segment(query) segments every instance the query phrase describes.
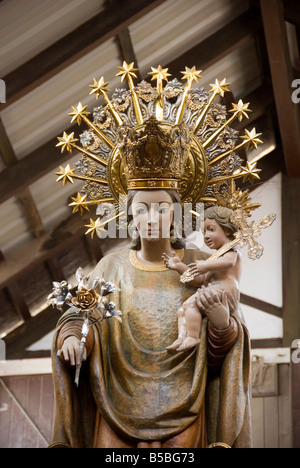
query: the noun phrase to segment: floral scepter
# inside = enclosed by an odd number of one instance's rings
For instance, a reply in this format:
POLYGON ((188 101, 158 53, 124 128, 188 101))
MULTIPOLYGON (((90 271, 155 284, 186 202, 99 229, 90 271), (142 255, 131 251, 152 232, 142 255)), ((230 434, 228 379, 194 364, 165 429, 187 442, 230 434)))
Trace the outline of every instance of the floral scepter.
POLYGON ((54 282, 53 285, 54 287, 52 292, 48 297, 48 303, 62 311, 64 304, 75 308, 76 313, 82 315, 84 320, 81 333, 82 335, 80 345, 80 363, 76 366, 75 381, 76 386, 78 386, 80 373, 87 335, 89 330, 91 316, 94 311, 98 311, 99 317, 96 321, 101 321, 106 318, 115 317, 121 322, 121 312, 117 310, 115 304, 107 300, 105 296, 118 290, 111 282, 105 282, 104 278, 96 278, 93 283, 91 288, 89 288, 87 277, 84 276, 82 267, 76 271, 76 276, 78 284, 77 289, 77 293, 74 298, 70 292, 73 287, 65 281, 60 283, 54 282))

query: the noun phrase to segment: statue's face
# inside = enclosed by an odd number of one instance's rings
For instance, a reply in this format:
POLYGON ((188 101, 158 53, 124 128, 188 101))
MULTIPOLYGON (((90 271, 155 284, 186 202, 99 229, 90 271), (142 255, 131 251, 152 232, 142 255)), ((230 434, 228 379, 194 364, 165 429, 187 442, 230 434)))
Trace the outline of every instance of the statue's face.
POLYGON ((141 190, 136 193, 132 202, 132 213, 134 222, 136 227, 139 232, 141 239, 147 239, 150 241, 155 241, 164 238, 170 238, 170 231, 173 219, 173 202, 169 194, 165 190, 143 191, 141 190))

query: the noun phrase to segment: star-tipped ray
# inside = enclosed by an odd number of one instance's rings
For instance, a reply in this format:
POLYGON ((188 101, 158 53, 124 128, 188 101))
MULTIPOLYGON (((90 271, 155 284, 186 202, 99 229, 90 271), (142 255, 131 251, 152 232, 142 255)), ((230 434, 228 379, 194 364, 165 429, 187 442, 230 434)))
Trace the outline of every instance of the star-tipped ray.
POLYGON ((74 201, 68 205, 71 207, 73 207, 73 209, 72 213, 80 212, 80 215, 83 215, 84 210, 89 211, 89 209, 86 203, 87 195, 86 193, 83 197, 80 193, 77 193, 77 197, 71 197, 71 201, 72 200, 74 201))
POLYGON ((177 126, 182 120, 184 115, 188 94, 191 88, 193 80, 194 81, 198 82, 198 78, 203 78, 201 77, 202 70, 197 70, 195 66, 191 68, 185 67, 185 71, 180 72, 184 75, 183 76, 182 79, 187 80, 187 84, 186 84, 182 98, 182 100, 177 112, 175 123, 177 126))
POLYGON ((259 138, 260 135, 261 137, 261 133, 257 134, 255 128, 254 128, 249 132, 246 128, 245 132, 245 136, 239 137, 244 141, 238 145, 219 155, 214 159, 210 161, 208 165, 210 166, 215 164, 226 157, 230 155, 230 154, 239 150, 243 147, 247 145, 248 149, 253 148, 257 149, 258 145, 263 143, 259 138))
POLYGON ((137 75, 134 73, 139 70, 136 68, 134 68, 134 62, 132 62, 129 64, 128 65, 124 60, 123 65, 124 66, 118 67, 120 71, 118 72, 116 76, 120 76, 121 78, 121 82, 122 82, 126 79, 132 79, 132 77, 137 78, 137 75))
POLYGON ((84 226, 88 228, 88 229, 85 234, 91 234, 91 238, 93 239, 98 230, 105 232, 104 228, 101 227, 101 222, 100 218, 97 218, 96 221, 90 219, 90 224, 84 226))
POLYGON ((104 232, 106 231, 104 227, 105 226, 110 222, 124 215, 126 211, 122 211, 108 219, 101 220, 101 218, 97 218, 94 222, 91 218, 90 221, 90 225, 86 225, 85 227, 89 228, 86 232, 85 234, 91 234, 91 237, 94 238, 94 235, 98 232, 104 232))
POLYGON ((75 121, 77 121, 78 125, 81 125, 83 119, 84 120, 86 119, 84 118, 91 114, 90 113, 86 111, 86 110, 88 106, 82 106, 82 104, 80 101, 77 107, 72 106, 73 112, 68 114, 72 117, 71 122, 72 123, 75 121))
POLYGON ((107 166, 108 164, 109 163, 105 160, 99 157, 87 150, 79 146, 75 143, 79 140, 74 138, 74 132, 69 135, 65 132, 64 131, 63 137, 57 137, 59 141, 59 143, 55 146, 60 147, 61 145, 61 151, 62 153, 66 150, 71 153, 73 148, 74 149, 75 149, 91 158, 92 159, 102 165, 107 166))
POLYGON ((114 145, 112 141, 95 125, 90 121, 87 117, 90 113, 86 111, 87 107, 88 106, 82 106, 81 102, 80 101, 77 107, 77 108, 72 106, 73 112, 69 114, 72 118, 71 123, 77 120, 78 125, 82 125, 81 124, 83 120, 107 146, 114 149, 114 145))
POLYGON ((240 122, 243 118, 244 117, 249 118, 248 113, 252 112, 248 107, 250 103, 248 103, 244 104, 242 100, 239 100, 238 104, 236 104, 232 103, 233 107, 234 108, 229 111, 234 114, 222 125, 204 142, 203 143, 203 148, 206 149, 216 140, 225 129, 228 125, 229 126, 237 117, 240 122))
POLYGON ((79 212, 81 216, 85 210, 89 211, 89 206, 93 205, 97 205, 101 203, 112 203, 115 201, 114 198, 109 198, 93 200, 88 200, 87 202, 87 195, 86 193, 83 197, 80 193, 77 193, 77 197, 70 197, 72 198, 70 199, 74 201, 68 205, 73 208, 73 213, 79 212))
POLYGON ((104 179, 100 179, 95 177, 85 176, 80 175, 76 174, 74 169, 71 169, 70 164, 68 164, 65 168, 61 166, 60 167, 60 171, 55 174, 59 176, 56 182, 63 181, 64 187, 68 181, 69 182, 73 184, 73 178, 81 180, 94 182, 105 185, 108 185, 108 181, 104 179))
POLYGON ((253 149, 257 149, 258 145, 263 143, 263 141, 258 138, 263 134, 261 133, 257 134, 255 128, 254 128, 249 132, 246 128, 245 133, 245 135, 240 138, 243 139, 247 145, 248 149, 255 148, 253 149))
POLYGON ((226 176, 222 176, 211 179, 208 181, 208 185, 214 185, 220 182, 233 179, 243 178, 243 182, 247 182, 248 180, 251 184, 252 183, 256 180, 260 179, 259 173, 262 171, 256 167, 257 163, 258 162, 252 163, 247 162, 246 166, 237 171, 230 175, 226 176))
POLYGON ((160 64, 157 68, 151 67, 152 71, 152 72, 147 73, 152 76, 151 81, 155 80, 160 81, 168 81, 168 77, 173 75, 169 74, 171 73, 168 73, 168 68, 165 68, 163 69, 160 64))
POLYGON ((72 149, 77 141, 79 141, 78 139, 74 138, 74 132, 68 135, 65 131, 63 134, 63 137, 57 137, 59 141, 59 143, 55 146, 57 147, 61 147, 61 153, 62 153, 66 150, 71 153, 72 151, 72 149))
POLYGON ((65 168, 61 166, 60 167, 60 172, 57 172, 56 175, 58 175, 57 182, 62 181, 64 186, 69 182, 73 184, 75 182, 73 181, 74 175, 74 170, 71 169, 70 164, 68 164, 65 168))
POLYGON ((247 182, 248 180, 252 185, 255 180, 259 180, 261 176, 257 175, 261 172, 261 169, 257 168, 257 162, 253 163, 251 163, 248 161, 246 165, 246 167, 242 167, 242 170, 243 182, 247 182))
POLYGON ((195 66, 194 66, 191 68, 185 67, 185 71, 181 71, 181 72, 183 75, 182 79, 184 80, 188 80, 188 82, 190 82, 194 81, 198 82, 198 79, 202 78, 201 74, 202 72, 202 70, 197 70, 195 66))
POLYGON ((226 78, 224 78, 221 82, 217 79, 215 80, 215 84, 210 84, 211 88, 210 93, 211 91, 212 95, 204 107, 197 120, 196 121, 193 131, 194 135, 196 135, 204 121, 205 118, 210 108, 216 97, 216 96, 220 95, 220 96, 224 97, 225 92, 226 92, 230 91, 228 87, 229 83, 226 82, 226 78))
POLYGON ((110 111, 116 122, 118 126, 121 126, 123 122, 121 118, 121 117, 108 97, 106 93, 107 92, 109 91, 108 87, 107 87, 109 83, 104 81, 104 77, 102 76, 98 82, 94 77, 94 83, 88 87, 92 88, 92 90, 89 95, 96 94, 96 95, 97 100, 102 95, 105 101, 108 106, 110 111))
POLYGON ((121 76, 121 82, 123 82, 126 78, 131 92, 133 105, 137 121, 140 126, 143 122, 142 112, 140 106, 139 99, 135 91, 135 89, 132 77, 138 78, 137 77, 137 76, 134 72, 139 70, 135 68, 134 67, 134 61, 129 64, 128 64, 124 61, 122 67, 118 67, 120 71, 116 76, 121 76))
POLYGON ((96 98, 99 99, 100 96, 109 91, 108 87, 107 87, 109 83, 104 81, 104 77, 102 76, 98 82, 94 77, 94 83, 91 85, 88 86, 93 89, 92 90, 89 95, 96 94, 96 98))
POLYGON ((248 108, 250 104, 251 103, 246 103, 244 104, 242 100, 238 100, 240 101, 236 104, 232 103, 233 108, 228 112, 234 113, 237 117, 240 122, 242 121, 243 117, 247 117, 245 118, 249 119, 248 113, 252 112, 253 111, 248 108))
POLYGON ((214 84, 210 84, 211 88, 211 92, 215 94, 215 95, 219 95, 222 97, 224 97, 225 92, 229 92, 230 91, 228 87, 230 83, 228 83, 226 82, 226 78, 224 78, 221 82, 217 79, 216 79, 214 84))
POLYGON ((157 90, 156 88, 157 93, 156 108, 155 107, 156 116, 157 120, 162 121, 163 119, 163 114, 164 110, 163 107, 164 99, 162 94, 163 88, 163 81, 168 81, 168 77, 172 75, 168 73, 168 68, 163 69, 160 64, 157 68, 151 67, 152 71, 153 72, 147 73, 152 76, 152 77, 151 81, 156 80, 157 82, 157 90))

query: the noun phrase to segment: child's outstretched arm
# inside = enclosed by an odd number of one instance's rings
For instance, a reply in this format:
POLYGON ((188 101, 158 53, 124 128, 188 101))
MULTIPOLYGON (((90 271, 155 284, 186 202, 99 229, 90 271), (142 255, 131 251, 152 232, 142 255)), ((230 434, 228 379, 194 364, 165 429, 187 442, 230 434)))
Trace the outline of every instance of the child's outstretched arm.
POLYGON ((216 272, 233 268, 236 264, 238 256, 238 252, 230 251, 225 254, 221 257, 215 260, 198 261, 187 266, 191 274, 205 274, 209 272, 216 272))
POLYGON ((174 250, 170 256, 165 253, 162 256, 163 259, 166 266, 170 269, 177 271, 180 275, 184 273, 187 269, 188 268, 186 264, 184 264, 178 256, 174 250))
MULTIPOLYGON (((165 265, 170 269, 172 269, 176 271, 181 275, 188 269, 188 266, 182 262, 175 252, 173 252, 171 256, 168 256, 168 255, 164 253, 162 257, 163 257, 165 265)), ((204 283, 204 275, 200 275, 198 274, 193 280, 189 282, 189 285, 195 287, 199 287, 203 285, 204 283)))

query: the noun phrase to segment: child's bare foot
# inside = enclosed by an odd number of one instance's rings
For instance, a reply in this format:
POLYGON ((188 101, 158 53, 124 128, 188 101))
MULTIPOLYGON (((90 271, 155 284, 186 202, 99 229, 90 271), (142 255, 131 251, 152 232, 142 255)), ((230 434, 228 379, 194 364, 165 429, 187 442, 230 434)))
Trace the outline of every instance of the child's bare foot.
POLYGON ((192 348, 196 346, 200 343, 200 339, 196 339, 191 337, 187 337, 183 342, 180 347, 177 348, 177 352, 185 351, 192 348))
POLYGON ((179 346, 180 347, 182 345, 185 339, 183 338, 178 338, 178 339, 171 344, 171 345, 166 348, 169 352, 176 352, 179 346))

